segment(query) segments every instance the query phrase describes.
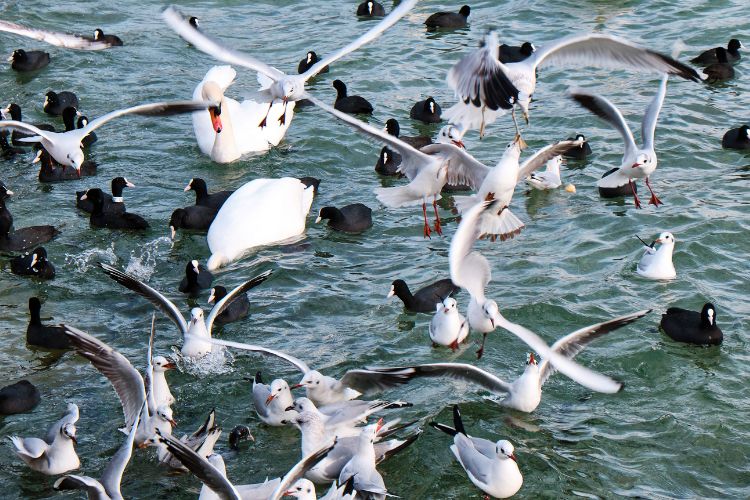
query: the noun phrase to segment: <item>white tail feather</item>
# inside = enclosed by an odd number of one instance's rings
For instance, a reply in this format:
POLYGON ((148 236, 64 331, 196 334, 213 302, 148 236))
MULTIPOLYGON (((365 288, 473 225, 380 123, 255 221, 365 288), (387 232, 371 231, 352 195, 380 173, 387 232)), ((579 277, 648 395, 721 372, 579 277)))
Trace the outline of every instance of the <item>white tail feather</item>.
MULTIPOLYGON (((384 188, 377 188, 373 191, 376 195, 379 201, 389 208, 397 208, 406 206, 417 205, 423 202, 423 195, 414 192, 408 185, 406 186, 384 188)), ((436 199, 440 199, 439 194, 436 199)))
POLYGON ((616 188, 629 184, 630 178, 623 174, 622 170, 618 169, 618 170, 607 176, 602 178, 597 182, 597 186, 601 188, 616 188))
POLYGON ((511 238, 520 232, 525 226, 523 222, 519 219, 506 207, 499 215, 491 212, 483 215, 480 221, 480 234, 483 236, 496 236, 503 240, 507 238, 511 238))

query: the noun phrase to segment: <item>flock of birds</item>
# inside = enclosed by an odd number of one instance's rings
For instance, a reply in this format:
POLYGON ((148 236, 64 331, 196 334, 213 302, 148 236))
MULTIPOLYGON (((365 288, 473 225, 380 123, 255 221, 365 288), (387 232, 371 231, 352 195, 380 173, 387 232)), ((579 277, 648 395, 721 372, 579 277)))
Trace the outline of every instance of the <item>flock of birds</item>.
MULTIPOLYGON (((96 172, 96 165, 85 158, 100 126, 127 115, 156 116, 191 113, 199 149, 216 163, 229 163, 249 152, 265 151, 279 144, 293 121, 295 106, 312 105, 383 146, 375 170, 384 175, 406 176, 408 183, 373 190, 385 207, 422 206, 424 238, 443 234, 437 202, 445 188, 475 192, 454 197, 455 210, 461 217, 449 250, 450 276, 412 293, 404 280, 394 280, 389 296, 397 295, 409 311, 434 314, 428 330, 433 345, 458 350, 472 330, 484 334, 477 358, 481 358, 487 335, 500 327, 524 341, 531 350, 524 373, 511 384, 472 364, 448 362, 396 367, 372 367, 350 370, 338 379, 321 373, 294 356, 265 347, 212 338, 213 325, 243 320, 250 308, 246 293, 271 277, 272 271, 262 272, 232 290, 213 285, 212 272, 246 255, 251 249, 288 240, 302 234, 319 181, 313 178, 254 179, 233 191, 210 193, 204 180, 194 177, 184 189, 196 192, 196 204, 175 210, 169 221, 172 239, 178 229, 206 232, 211 254, 205 266, 197 260, 188 261, 179 291, 193 297, 210 289, 211 312, 193 307, 188 318, 164 294, 122 270, 100 263, 103 273, 149 301, 175 324, 182 336, 181 361, 190 363, 222 349, 239 349, 275 357, 299 369, 302 379, 292 387, 282 378, 265 383, 259 371, 253 379, 253 402, 259 418, 268 426, 292 425, 301 431, 301 460, 282 478, 240 486, 228 479, 222 456, 212 451, 221 433, 213 411, 192 435, 176 438, 172 406, 178 403, 170 392, 165 374, 177 364, 152 352, 156 318, 152 319, 145 373, 141 374, 125 356, 99 339, 72 326, 45 326, 40 319, 41 302, 31 297, 27 344, 50 349, 74 349, 110 381, 123 406, 125 439, 100 479, 69 473, 81 466, 75 448, 78 407, 73 403, 43 438, 10 437, 15 452, 33 471, 59 476, 55 489, 83 489, 91 499, 121 499, 120 482, 135 447, 154 447, 159 461, 169 468, 192 471, 204 484, 199 498, 317 498, 314 484, 332 484, 324 498, 384 498, 390 495, 376 465, 413 444, 422 432, 419 423, 369 418, 409 405, 405 402, 359 399, 420 378, 447 377, 466 381, 503 396, 502 405, 530 413, 540 404, 544 383, 557 371, 595 392, 617 393, 623 383, 578 364, 573 358, 589 343, 648 314, 642 310, 590 325, 562 337, 550 346, 534 332, 503 317, 497 302, 485 295, 493 267, 477 248, 478 241, 513 238, 526 226, 509 208, 517 185, 524 181, 533 189, 559 189, 562 157, 584 158, 592 149, 582 134, 549 145, 520 161, 525 145, 515 111, 528 123, 538 74, 546 66, 592 66, 662 74, 660 83, 644 114, 640 147, 617 107, 605 97, 573 88, 568 97, 612 126, 624 139, 622 163, 605 174, 597 185, 602 197, 632 196, 636 208, 642 208, 635 181, 642 178, 650 192, 649 204, 661 205, 649 181, 657 166, 655 131, 670 76, 707 83, 731 78, 743 45, 737 40, 698 55, 692 62, 706 66, 702 74, 677 59, 679 48, 670 56, 608 34, 573 34, 538 48, 529 42, 517 47, 500 44, 496 32, 489 32, 477 49, 470 49, 450 70, 446 79, 457 101, 444 112, 432 97, 414 104, 409 116, 430 124, 449 119, 436 138, 400 136, 399 123, 391 118, 382 131, 350 115, 372 112, 373 106, 362 97, 348 94, 346 83, 335 79, 336 101, 331 107, 307 91, 306 83, 392 26, 415 6, 417 0, 404 0, 387 15, 379 2, 368 0, 357 7, 356 15, 384 18, 356 40, 322 59, 312 50, 300 61, 297 75, 290 75, 203 34, 195 17, 187 19, 172 7, 162 13, 166 24, 197 49, 224 63, 257 71, 260 89, 241 103, 225 95, 237 75, 230 65, 212 67, 195 89, 191 100, 143 104, 107 113, 91 121, 77 111, 78 99, 72 92, 47 93, 43 111, 64 119, 65 131, 23 121, 19 104, 12 103, 2 110, 0 142, 5 158, 37 147, 41 182, 71 181, 96 172), (462 139, 465 133, 485 134, 493 122, 510 112, 517 133, 493 167, 482 164, 465 149, 462 139), (465 317, 453 295, 462 288, 470 295, 465 317), (304 387, 306 397, 293 398, 291 390, 304 387), (430 202, 436 219, 431 225, 427 213, 430 202)), ((472 483, 489 497, 506 498, 519 491, 524 481, 511 441, 494 442, 467 434, 457 405, 453 408, 453 426, 430 423, 453 438, 450 449, 472 483)), ((55 269, 42 246, 59 233, 52 225, 12 230, 13 219, 5 202, 14 193, 0 182, 0 250, 8 253, 29 251, 10 260, 12 273, 44 279, 55 278, 55 269)), ((142 231, 149 222, 126 209, 122 192, 135 185, 121 176, 111 182, 111 196, 97 187, 75 193, 76 207, 90 213, 91 226, 142 231)), ((706 304, 700 312, 671 307, 662 315, 661 329, 676 341, 700 344, 722 343, 714 305, 706 304)), ((0 30, 73 49, 102 50, 124 43, 98 28, 92 38, 49 32, 0 21, 0 30)), ((668 281, 677 275, 671 259, 676 237, 666 231, 647 244, 636 271, 645 278, 668 281)), ((335 230, 359 234, 372 226, 371 208, 358 203, 342 207, 323 207, 317 216, 335 230)), ((39 391, 26 380, 0 389, 0 413, 28 412, 39 403, 39 391)), ((426 19, 428 30, 465 27, 472 9, 465 5, 456 12, 439 12, 426 19)), ((15 71, 37 71, 50 63, 49 53, 15 50, 10 65, 15 71)), ((750 149, 750 132, 746 125, 728 132, 721 141, 724 148, 750 149)), ((230 447, 254 438, 246 426, 237 426, 230 434, 230 447)))

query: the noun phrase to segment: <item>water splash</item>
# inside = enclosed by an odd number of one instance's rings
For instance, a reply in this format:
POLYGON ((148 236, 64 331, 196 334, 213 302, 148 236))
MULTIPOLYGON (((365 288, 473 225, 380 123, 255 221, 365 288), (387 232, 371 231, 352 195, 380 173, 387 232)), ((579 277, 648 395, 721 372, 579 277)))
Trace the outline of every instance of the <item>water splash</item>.
POLYGON ((160 247, 165 246, 171 248, 172 242, 169 237, 164 236, 147 243, 131 251, 130 258, 124 271, 144 281, 148 281, 156 269, 157 260, 164 260, 160 247))
POLYGON ((65 264, 73 269, 77 273, 86 273, 91 269, 99 262, 105 262, 113 266, 117 261, 117 257, 114 250, 114 241, 109 248, 104 249, 94 248, 86 250, 78 254, 65 254, 65 264))
POLYGON ((234 357, 230 351, 220 346, 213 345, 210 353, 202 357, 196 359, 183 357, 179 350, 176 346, 172 346, 173 356, 180 371, 200 378, 209 375, 231 373, 233 370, 234 357))

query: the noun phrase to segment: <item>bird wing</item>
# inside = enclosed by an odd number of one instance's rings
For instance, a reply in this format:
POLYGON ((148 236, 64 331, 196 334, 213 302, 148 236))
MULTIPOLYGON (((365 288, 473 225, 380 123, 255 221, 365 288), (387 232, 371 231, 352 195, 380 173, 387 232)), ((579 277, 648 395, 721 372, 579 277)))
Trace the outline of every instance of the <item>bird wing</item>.
MULTIPOLYGON (((606 334, 622 327, 649 313, 652 310, 648 309, 615 318, 611 320, 588 326, 575 331, 557 340, 551 347, 553 351, 572 360, 579 353, 592 341, 606 334)), ((539 366, 540 376, 540 386, 543 386, 546 381, 557 369, 550 363, 548 359, 543 359, 539 366)))
POLYGON ((279 80, 285 76, 284 73, 268 65, 249 55, 240 53, 219 44, 209 38, 201 32, 197 30, 186 21, 183 16, 172 7, 168 7, 163 11, 162 15, 167 25, 171 27, 176 33, 199 50, 211 56, 220 61, 249 68, 249 69, 263 74, 275 81, 279 80))
POLYGON ((0 19, 0 30, 45 42, 49 44, 70 49, 87 50, 101 50, 111 47, 109 43, 99 41, 95 41, 79 36, 30 28, 6 21, 0 19))
POLYGON ((199 455, 189 447, 172 436, 167 434, 162 434, 157 428, 156 432, 160 440, 167 448, 169 452, 206 485, 219 496, 224 499, 233 500, 241 500, 240 495, 234 485, 217 469, 203 457, 199 455))
POLYGON ((392 26, 412 9, 416 4, 418 0, 407 0, 400 3, 397 8, 393 9, 389 15, 384 18, 376 25, 361 36, 344 47, 320 60, 306 71, 302 76, 305 81, 313 77, 330 64, 350 53, 356 50, 360 47, 376 39, 386 30, 392 26))
POLYGON ((481 483, 485 484, 489 484, 491 479, 493 467, 493 461, 478 451, 474 446, 473 441, 464 434, 458 433, 454 438, 454 444, 451 449, 458 460, 467 473, 481 483))
POLYGON ((666 95, 668 75, 664 74, 661 80, 658 92, 655 95, 647 108, 642 121, 642 137, 644 148, 649 149, 653 149, 654 145, 655 131, 658 118, 666 95))
POLYGON ((244 293, 262 283, 271 276, 273 270, 268 270, 254 277, 233 289, 227 295, 214 305, 206 320, 206 327, 209 334, 212 330, 212 327, 215 320, 225 309, 231 305, 232 301, 244 293))
POLYGON ((354 369, 346 372, 340 380, 341 384, 365 395, 376 393, 408 382, 408 378, 398 374, 378 373, 360 369, 354 369))
POLYGON ((497 37, 494 32, 490 32, 485 39, 483 45, 462 58, 449 71, 447 77, 447 83, 455 92, 457 97, 467 104, 472 103, 476 108, 486 107, 492 110, 505 109, 511 109, 518 98, 519 91, 505 74, 506 67, 498 59, 498 46, 497 37))
POLYGON ((466 289, 474 299, 481 303, 484 296, 485 289, 491 278, 491 267, 486 258, 478 252, 472 250, 474 243, 482 233, 479 226, 481 215, 492 206, 496 205, 491 201, 482 201, 463 214, 462 219, 451 241, 449 253, 449 265, 451 281, 458 286, 466 289))
POLYGON ((135 437, 139 423, 139 417, 136 418, 126 439, 107 465, 101 477, 101 483, 108 495, 112 498, 122 498, 120 487, 123 474, 131 458, 135 437))
POLYGON ((478 161, 469 153, 465 149, 458 147, 453 144, 435 143, 424 146, 419 151, 429 154, 442 153, 446 159, 445 162, 448 183, 452 185, 459 185, 464 184, 476 190, 482 183, 490 170, 490 168, 478 161))
POLYGON ((106 498, 107 493, 102 485, 95 479, 88 476, 70 475, 66 475, 56 480, 53 486, 54 490, 83 490, 87 492, 87 497, 93 499, 102 498, 106 498))
MULTIPOLYGON (((200 337, 200 341, 208 342, 217 345, 245 350, 273 356, 283 359, 294 365, 299 370, 304 374, 310 371, 310 369, 308 365, 299 359, 283 352, 259 346, 213 338, 206 338, 200 337)), ((186 339, 194 336, 187 334, 186 339)))
MULTIPOLYGON (((12 120, 2 120, 0 123, 0 129, 7 128, 15 130, 31 132, 42 138, 46 139, 52 142, 53 141, 53 137, 50 132, 42 130, 30 124, 23 122, 12 120)), ((24 138, 23 142, 41 142, 41 139, 37 139, 30 137, 24 138)))
POLYGON ((590 93, 584 90, 577 89, 570 92, 571 98, 575 100, 578 104, 587 109, 611 125, 619 132, 623 139, 625 146, 624 158, 634 155, 638 148, 634 140, 632 133, 620 111, 606 98, 590 93))
POLYGON ((17 436, 11 436, 10 439, 15 449, 16 453, 23 455, 31 459, 35 459, 39 458, 49 449, 49 445, 43 440, 35 437, 27 438, 21 438, 17 436))
POLYGON ((153 312, 147 354, 147 365, 145 373, 144 383, 146 394, 146 406, 150 415, 154 415, 156 412, 156 405, 154 395, 154 389, 153 382, 154 376, 153 353, 153 346, 155 335, 155 314, 153 312))
POLYGON ((670 57, 642 47, 622 38, 611 35, 588 33, 568 36, 541 47, 525 60, 516 64, 528 64, 534 68, 545 65, 564 66, 577 66, 586 65, 614 69, 630 69, 672 74, 697 82, 701 81, 697 72, 692 68, 670 57))
POLYGON ((64 332, 78 353, 90 361, 95 368, 109 380, 116 392, 122 405, 126 426, 129 432, 137 420, 146 399, 146 394, 143 379, 140 374, 124 356, 103 342, 85 332, 64 324, 64 332))
POLYGON ((373 139, 384 143, 390 148, 396 150, 402 157, 402 162, 398 169, 399 172, 404 174, 411 180, 427 165, 431 165, 435 160, 433 157, 418 150, 399 139, 381 130, 371 126, 351 116, 341 112, 320 101, 309 94, 306 94, 306 98, 325 111, 331 114, 373 139))
POLYGON ((85 127, 71 131, 81 136, 82 139, 96 129, 102 126, 108 122, 118 117, 131 114, 143 116, 169 116, 188 113, 206 109, 219 104, 211 101, 201 101, 186 100, 182 101, 173 101, 144 104, 113 111, 97 118, 89 122, 85 127))
POLYGON ((523 180, 534 171, 543 166, 546 165, 547 161, 559 155, 566 153, 571 147, 580 145, 580 141, 570 140, 565 140, 546 146, 537 152, 520 165, 517 180, 517 182, 523 180))
POLYGON ((107 275, 122 285, 144 297, 158 309, 165 313, 167 317, 175 323, 183 335, 186 335, 188 331, 188 325, 176 305, 159 292, 139 280, 133 276, 104 263, 99 264, 107 275))
POLYGON ((335 445, 335 440, 334 443, 304 457, 292 467, 282 479, 268 499, 269 500, 277 500, 282 498, 287 490, 298 480, 303 477, 305 473, 313 467, 320 461, 328 455, 335 445))
POLYGON ((417 377, 445 377, 467 381, 480 385, 493 392, 499 392, 510 393, 512 386, 495 376, 479 368, 472 365, 461 363, 436 363, 401 367, 366 367, 367 370, 383 373, 398 374, 404 376, 409 381, 417 377))
POLYGON ((50 427, 44 440, 49 444, 52 444, 60 430, 64 425, 69 423, 74 424, 79 420, 79 409, 77 405, 73 403, 68 403, 66 414, 50 427))

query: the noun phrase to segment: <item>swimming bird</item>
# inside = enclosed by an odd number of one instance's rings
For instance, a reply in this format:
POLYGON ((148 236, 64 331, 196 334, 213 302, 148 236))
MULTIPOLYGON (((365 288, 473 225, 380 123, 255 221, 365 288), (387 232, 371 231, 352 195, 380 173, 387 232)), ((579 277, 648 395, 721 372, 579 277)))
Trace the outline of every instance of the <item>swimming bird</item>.
POLYGON ((178 328, 185 339, 181 351, 182 355, 186 357, 199 357, 211 352, 211 344, 205 340, 211 338, 212 329, 215 318, 223 311, 233 298, 262 283, 273 274, 271 270, 266 271, 236 287, 223 299, 216 303, 205 320, 202 308, 195 308, 191 309, 191 319, 189 325, 185 320, 176 305, 159 292, 130 275, 104 263, 99 263, 100 266, 107 275, 117 282, 147 299, 156 308, 164 313, 178 328))
POLYGON ((640 149, 636 144, 632 133, 620 111, 606 98, 580 90, 572 91, 570 95, 576 102, 608 123, 619 132, 623 140, 625 148, 619 169, 601 178, 597 183, 600 195, 604 197, 621 196, 621 188, 626 185, 630 185, 636 209, 641 209, 641 204, 634 187, 634 179, 645 178, 645 183, 651 193, 649 204, 653 204, 658 207, 662 202, 654 193, 649 181, 651 175, 657 167, 657 156, 655 150, 655 132, 657 121, 666 95, 668 75, 664 75, 661 80, 659 89, 652 99, 645 112, 642 122, 642 137, 643 145, 640 149))
POLYGON ((579 145, 571 148, 562 154, 566 158, 578 160, 582 160, 589 156, 592 152, 590 145, 586 138, 583 134, 576 134, 576 136, 567 138, 566 140, 571 141, 576 141, 579 145))
POLYGON ((314 190, 312 186, 308 187, 297 178, 286 177, 278 179, 259 178, 245 184, 232 194, 222 206, 208 230, 207 240, 211 253, 207 266, 209 271, 213 271, 234 261, 255 247, 277 243, 304 233, 306 225, 306 218, 313 200, 314 190))
MULTIPOLYGON (((724 47, 716 47, 705 51, 691 60, 692 63, 703 65, 708 65, 720 62, 718 58, 718 49, 724 47)), ((728 45, 725 50, 727 55, 728 62, 737 62, 742 57, 738 49, 745 48, 738 39, 729 39, 728 45)))
POLYGON ((207 232, 216 215, 219 211, 210 207, 198 205, 194 205, 176 209, 172 214, 169 223, 171 238, 174 239, 176 234, 176 229, 183 229, 207 232))
POLYGON ((714 83, 734 78, 735 74, 734 68, 729 62, 726 49, 719 47, 716 50, 716 56, 719 61, 704 68, 703 72, 706 76, 705 78, 708 83, 714 83))
POLYGON ((516 132, 521 135, 515 116, 515 105, 519 106, 527 123, 529 116, 529 106, 536 87, 536 70, 547 65, 570 67, 593 66, 611 69, 626 69, 671 74, 697 82, 701 79, 694 69, 670 57, 636 45, 622 38, 604 34, 582 34, 565 37, 540 47, 528 58, 520 62, 504 64, 498 60, 499 47, 496 33, 490 31, 479 49, 471 52, 454 65, 448 73, 447 82, 455 92, 458 102, 443 114, 451 123, 456 124, 464 130, 479 129, 482 136, 485 126, 493 122, 502 113, 511 110, 516 132))
POLYGON ((424 24, 430 29, 441 28, 461 28, 466 26, 471 10, 470 6, 464 5, 459 9, 458 13, 441 11, 433 14, 428 17, 424 24))
POLYGON ((650 279, 661 280, 670 280, 676 278, 676 272, 672 260, 672 256, 675 243, 674 236, 669 232, 662 232, 657 239, 649 245, 642 241, 644 248, 644 252, 637 266, 637 273, 642 276, 650 279), (660 244, 659 249, 655 248, 656 243, 660 244))
MULTIPOLYGON (((404 376, 411 380, 418 377, 445 377, 457 379, 477 384, 496 394, 508 394, 499 404, 524 412, 532 412, 540 404, 543 385, 554 372, 560 371, 578 383, 596 392, 615 393, 622 389, 622 383, 618 382, 575 363, 573 359, 590 342, 608 333, 624 326, 647 314, 651 310, 643 310, 607 321, 582 328, 561 338, 545 350, 554 354, 555 365, 548 358, 539 363, 531 352, 524 374, 511 383, 507 383, 489 372, 472 365, 461 363, 438 363, 391 368, 369 367, 365 370, 375 373, 404 376)), ((530 333, 538 338, 534 333, 505 320, 500 326, 514 333, 530 333)))
POLYGON ((218 211, 226 201, 235 191, 221 191, 209 194, 205 180, 201 178, 192 178, 183 190, 186 192, 191 190, 195 192, 196 205, 204 206, 218 211))
POLYGON ((434 98, 430 96, 426 99, 418 102, 414 104, 410 111, 410 117, 425 123, 440 123, 441 119, 442 108, 435 102, 434 98))
POLYGON ((100 41, 94 41, 80 36, 25 27, 8 21, 0 20, 0 31, 7 32, 41 41, 53 45, 70 49, 85 50, 101 50, 109 48, 111 44, 100 41))
POLYGON ((722 147, 726 149, 750 149, 750 128, 747 124, 727 131, 722 138, 722 147))
MULTIPOLYGON (((68 106, 63 109, 62 114, 63 122, 65 126, 65 131, 71 131, 76 129, 85 127, 88 123, 88 118, 77 111, 76 107, 68 106)), ((80 143, 85 147, 87 147, 94 143, 98 138, 95 132, 92 132, 84 138, 80 143)))
MULTIPOLYGON (((235 297, 223 311, 217 315, 214 321, 218 324, 225 324, 237 321, 245 317, 249 314, 249 301, 246 293, 242 293, 235 297)), ((225 287, 221 286, 216 286, 211 289, 207 302, 210 303, 217 303, 227 296, 227 291, 225 287)))
MULTIPOLYGON (((268 112, 276 100, 280 100, 286 106, 288 102, 293 102, 306 98, 305 83, 320 72, 325 67, 379 36, 413 8, 418 0, 405 0, 380 22, 364 34, 338 51, 331 53, 300 75, 288 75, 250 56, 222 46, 205 36, 191 26, 175 9, 170 7, 164 10, 163 17, 168 25, 187 41, 194 45, 198 49, 225 63, 238 65, 246 67, 263 75, 268 85, 267 91, 270 102, 268 112)), ((260 125, 265 126, 268 113, 260 125)))
POLYGON ((428 136, 400 136, 400 127, 399 122, 395 119, 391 118, 386 121, 385 127, 385 131, 389 134, 400 139, 402 141, 417 149, 433 143, 433 142, 428 136))
MULTIPOLYGON (((102 193, 103 206, 102 211, 106 213, 124 213, 126 210, 123 194, 124 188, 135 188, 136 186, 125 177, 119 176, 112 179, 110 184, 112 196, 102 193)), ((87 191, 76 191, 76 206, 85 212, 92 213, 94 209, 94 204, 92 200, 88 198, 83 198, 87 191)))
POLYGON ((62 115, 64 109, 68 107, 78 108, 79 104, 78 98, 73 92, 65 91, 57 93, 49 90, 45 96, 43 107, 44 112, 53 116, 58 116, 62 115))
POLYGON ((527 41, 520 46, 510 46, 506 44, 503 44, 499 46, 498 60, 502 63, 520 62, 526 59, 532 55, 537 48, 532 43, 527 41))
POLYGON ((458 312, 456 300, 450 297, 446 297, 443 301, 436 304, 436 310, 430 323, 429 328, 429 334, 434 346, 441 345, 449 347, 454 351, 458 349, 460 343, 464 341, 469 333, 469 324, 465 317, 458 312))
POLYGON ((243 440, 255 441, 254 437, 251 433, 248 427, 240 424, 234 427, 230 433, 229 440, 229 445, 231 450, 235 451, 239 451, 239 442, 243 440))
MULTIPOLYGON (((558 155, 548 160, 544 171, 532 172, 524 179, 527 184, 533 188, 540 190, 546 190, 555 189, 561 186, 560 168, 562 164, 562 156, 558 155)), ((571 149, 579 148, 575 146, 571 149)))
POLYGON ((80 467, 80 462, 75 449, 76 439, 76 428, 75 424, 78 420, 78 409, 77 405, 70 403, 65 416, 51 427, 45 439, 34 438, 23 438, 16 436, 10 436, 9 438, 14 448, 15 453, 32 469, 47 475, 58 475, 80 467))
POLYGON ((453 405, 454 428, 442 424, 431 422, 433 427, 453 437, 454 441, 450 448, 459 463, 466 472, 472 483, 486 494, 494 498, 507 498, 516 494, 523 484, 523 477, 518 467, 513 445, 507 440, 500 440, 495 443, 485 439, 469 436, 464 427, 458 405, 453 405))
POLYGON ((103 472, 100 481, 88 476, 66 475, 58 479, 53 486, 55 490, 73 490, 77 489, 86 491, 89 500, 122 500, 121 485, 122 477, 132 455, 134 442, 140 416, 136 415, 135 420, 128 435, 103 472))
POLYGON ((0 133, 0 148, 2 156, 7 159, 12 158, 18 154, 22 154, 26 152, 24 149, 9 145, 8 139, 9 135, 6 133, 0 133))
POLYGON ((110 112, 90 122, 83 128, 61 133, 45 131, 26 123, 13 120, 0 121, 0 129, 4 128, 33 132, 35 136, 20 139, 21 142, 39 142, 60 165, 72 167, 79 171, 84 160, 84 153, 81 147, 82 140, 93 131, 117 117, 133 114, 143 116, 167 116, 201 110, 217 105, 216 103, 199 101, 174 101, 140 105, 110 112))
POLYGON ((93 209, 90 216, 90 224, 95 227, 113 229, 147 230, 150 226, 146 220, 141 216, 127 211, 117 212, 104 212, 105 195, 98 187, 87 190, 85 194, 81 196, 80 200, 84 201, 88 200, 92 201, 93 209))
MULTIPOLYGON (((298 74, 303 74, 313 66, 320 60, 315 51, 308 51, 306 57, 299 62, 298 67, 298 74)), ((329 67, 327 66, 319 71, 319 73, 325 73, 329 72, 329 67)))
POLYGON ((716 310, 713 304, 706 302, 700 312, 670 306, 662 316, 660 323, 660 329, 673 340, 680 342, 703 345, 720 345, 723 340, 723 333, 716 323, 716 310))
POLYGON ((337 96, 334 104, 334 108, 344 113, 357 114, 371 114, 373 110, 373 106, 364 98, 358 95, 348 96, 346 85, 342 81, 337 79, 332 83, 337 92, 337 96))
POLYGON ((264 384, 259 370, 253 379, 252 390, 252 399, 256 413, 261 420, 268 425, 275 426, 281 426, 286 425, 289 420, 297 414, 296 410, 289 410, 288 408, 293 406, 294 402, 289 386, 285 380, 281 379, 274 379, 270 385, 264 384))
MULTIPOLYGON (((222 433, 222 429, 216 423, 216 418, 215 409, 212 409, 203 424, 193 433, 189 436, 184 434, 179 440, 182 443, 204 458, 213 454, 214 446, 219 439, 222 433)), ((153 446, 164 451, 159 458, 159 462, 171 468, 184 471, 188 470, 179 459, 163 447, 158 432, 146 440, 140 447, 153 446)))
POLYGON ((23 380, 7 386, 0 389, 0 415, 8 415, 20 413, 24 413, 30 411, 38 405, 41 399, 39 391, 32 383, 27 380, 23 380))
POLYGON ((48 260, 46 248, 40 246, 30 252, 13 258, 10 263, 12 273, 22 276, 30 276, 42 279, 53 279, 55 276, 55 266, 48 260))
POLYGON ((36 297, 30 297, 28 302, 29 306, 30 320, 26 332, 26 340, 27 344, 48 349, 67 349, 72 347, 70 343, 64 334, 64 329, 60 326, 47 326, 42 324, 41 319, 41 301, 36 297))
POLYGON ((375 17, 381 17, 386 15, 383 5, 376 1, 372 0, 367 0, 359 4, 357 9, 356 16, 375 17))
POLYGON ((404 280, 398 279, 393 281, 389 292, 386 298, 390 298, 395 295, 403 302, 405 308, 412 312, 418 312, 431 313, 435 310, 436 304, 453 295, 458 292, 459 288, 448 277, 447 279, 442 279, 418 289, 416 293, 412 294, 408 286, 404 280))
POLYGON ((15 193, 9 190, 1 180, 0 182, 0 251, 11 252, 21 251, 41 245, 53 239, 59 232, 55 227, 50 225, 40 226, 34 226, 18 229, 11 231, 14 219, 12 215, 6 206, 6 199, 15 193))
POLYGON ((379 175, 402 177, 403 175, 397 170, 402 161, 402 156, 393 151, 386 146, 384 146, 381 151, 375 166, 375 170, 379 175))
POLYGON ((338 477, 338 483, 343 484, 351 480, 353 489, 365 498, 384 500, 388 493, 382 476, 376 469, 377 459, 374 445, 378 433, 384 424, 381 418, 377 423, 365 426, 357 438, 355 451, 350 459, 345 463, 338 477))
POLYGON ((335 230, 350 233, 360 233, 372 227, 372 210, 364 204, 355 203, 338 208, 329 206, 321 208, 315 223, 318 223, 324 219, 328 220, 327 226, 335 230))
POLYGON ((36 50, 27 51, 22 49, 16 49, 7 60, 11 63, 11 68, 16 71, 23 72, 29 72, 41 69, 47 66, 50 61, 50 56, 47 52, 36 50))
POLYGON ((334 481, 326 494, 318 499, 314 483, 306 478, 302 478, 292 485, 283 495, 289 496, 304 500, 355 500, 357 493, 352 488, 351 481, 342 485, 334 481))
POLYGON ((102 42, 106 43, 110 46, 122 46, 123 44, 122 40, 118 36, 110 34, 105 34, 102 29, 98 28, 94 32, 93 40, 97 42, 102 42))
POLYGON ((185 275, 179 285, 179 291, 188 294, 192 297, 197 296, 200 292, 202 290, 210 288, 213 281, 213 275, 204 268, 202 264, 200 264, 198 260, 192 260, 187 263, 185 270, 185 275))

